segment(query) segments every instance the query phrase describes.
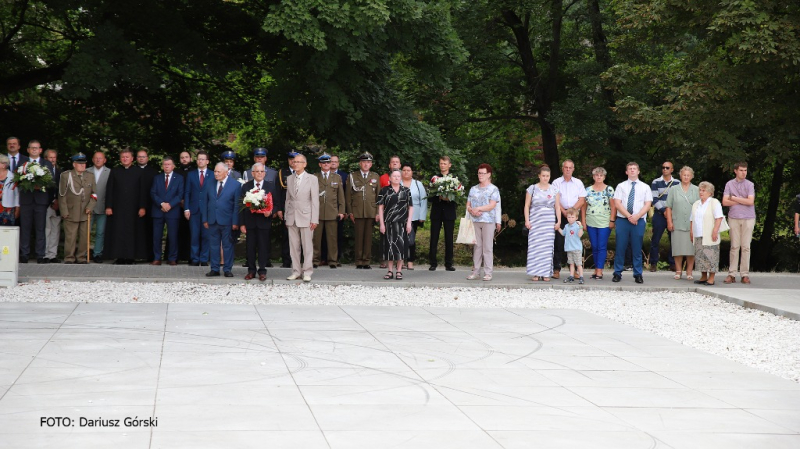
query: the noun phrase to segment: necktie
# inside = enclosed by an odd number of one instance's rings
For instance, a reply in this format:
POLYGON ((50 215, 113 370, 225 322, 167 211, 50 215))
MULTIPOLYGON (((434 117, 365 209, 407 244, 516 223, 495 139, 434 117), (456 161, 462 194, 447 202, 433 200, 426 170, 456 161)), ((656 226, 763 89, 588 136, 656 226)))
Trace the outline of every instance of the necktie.
POLYGON ((633 214, 634 201, 635 193, 635 182, 631 182, 631 188, 628 199, 627 204, 627 209, 629 213, 633 214))
POLYGON ((297 195, 298 191, 299 193, 300 177, 298 176, 296 177, 295 188, 295 194, 297 195))
POLYGON ((217 197, 219 197, 221 193, 223 187, 223 183, 221 182, 219 182, 218 185, 217 197))
POLYGON ((324 178, 325 182, 327 182, 328 174, 329 173, 324 173, 323 176, 324 174, 324 178))
POLYGON ((165 176, 165 190, 169 189, 168 188, 169 182, 169 176, 167 173, 165 176))
POLYGON ((257 183, 256 187, 258 191, 259 190, 260 192, 261 188, 261 183, 259 183, 261 182, 257 183))
POLYGON ((17 163, 16 162, 16 156, 12 156, 12 160, 11 167, 12 172, 16 172, 17 163))
POLYGON ((202 189, 204 182, 204 172, 202 169, 200 172, 200 186, 202 189))
POLYGON ((366 174, 362 172, 362 176, 364 180, 365 178, 366 180, 367 176, 366 174))

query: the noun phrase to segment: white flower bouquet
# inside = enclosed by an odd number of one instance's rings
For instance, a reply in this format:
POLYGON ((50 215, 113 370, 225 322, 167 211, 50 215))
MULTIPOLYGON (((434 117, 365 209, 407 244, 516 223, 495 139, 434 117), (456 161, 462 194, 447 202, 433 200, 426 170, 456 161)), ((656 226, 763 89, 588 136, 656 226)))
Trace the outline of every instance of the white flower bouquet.
POLYGON ((252 213, 260 213, 268 216, 272 213, 273 207, 273 201, 271 193, 254 187, 245 194, 242 201, 242 209, 247 209, 252 213))
POLYGON ((431 180, 429 190, 428 198, 437 197, 450 201, 454 201, 458 197, 462 197, 465 195, 463 186, 457 177, 450 175, 443 176, 434 176, 431 180))
POLYGON ((28 162, 18 167, 14 176, 13 180, 15 187, 23 191, 28 192, 38 191, 45 192, 47 188, 53 185, 54 181, 51 173, 49 169, 35 162, 28 162))

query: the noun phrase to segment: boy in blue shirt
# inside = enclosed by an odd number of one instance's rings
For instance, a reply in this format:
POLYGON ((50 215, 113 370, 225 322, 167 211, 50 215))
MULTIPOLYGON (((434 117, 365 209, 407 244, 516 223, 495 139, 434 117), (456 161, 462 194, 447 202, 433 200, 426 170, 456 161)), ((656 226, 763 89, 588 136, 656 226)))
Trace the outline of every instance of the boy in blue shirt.
POLYGON ((563 282, 568 283, 575 282, 575 274, 577 266, 578 280, 579 285, 584 283, 583 272, 582 247, 581 237, 584 233, 581 223, 577 221, 578 213, 576 209, 570 207, 565 214, 569 223, 564 228, 558 230, 565 238, 564 249, 567 254, 567 260, 570 270, 570 276, 563 282))

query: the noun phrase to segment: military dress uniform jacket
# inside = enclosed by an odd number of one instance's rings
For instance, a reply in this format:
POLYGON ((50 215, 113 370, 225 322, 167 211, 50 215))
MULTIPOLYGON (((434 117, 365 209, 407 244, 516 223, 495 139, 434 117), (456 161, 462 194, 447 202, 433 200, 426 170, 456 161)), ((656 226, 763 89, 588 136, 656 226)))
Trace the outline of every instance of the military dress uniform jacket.
POLYGON ((344 187, 340 175, 330 171, 326 181, 322 173, 318 173, 314 175, 318 180, 319 190, 319 200, 320 204, 319 215, 319 220, 337 220, 339 214, 346 214, 346 209, 344 187))
POLYGON ((365 179, 360 171, 354 171, 348 178, 347 186, 345 186, 345 194, 347 198, 347 214, 353 214, 354 218, 370 218, 374 219, 378 214, 377 201, 378 193, 380 189, 380 178, 378 174, 370 171, 365 179))
POLYGON ((84 172, 81 176, 72 169, 61 174, 58 193, 59 208, 63 219, 72 222, 80 222, 87 221, 86 209, 94 209, 96 203, 95 192, 95 182, 93 173, 84 172))

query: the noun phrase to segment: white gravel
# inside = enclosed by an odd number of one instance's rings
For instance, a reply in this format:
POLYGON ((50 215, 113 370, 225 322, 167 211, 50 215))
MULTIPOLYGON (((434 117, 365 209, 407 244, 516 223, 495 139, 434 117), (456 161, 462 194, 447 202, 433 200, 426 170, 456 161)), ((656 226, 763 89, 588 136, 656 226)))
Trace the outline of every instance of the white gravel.
POLYGON ((155 283, 75 282, 60 281, 25 284, 11 290, 0 290, 0 302, 78 302, 115 303, 201 303, 402 306, 483 308, 516 308, 577 309, 587 311, 716 355, 795 381, 800 383, 800 322, 739 306, 699 294, 660 292, 656 295, 633 292, 574 291, 511 289, 461 288, 413 288, 307 285, 213 285, 193 283, 155 283))

